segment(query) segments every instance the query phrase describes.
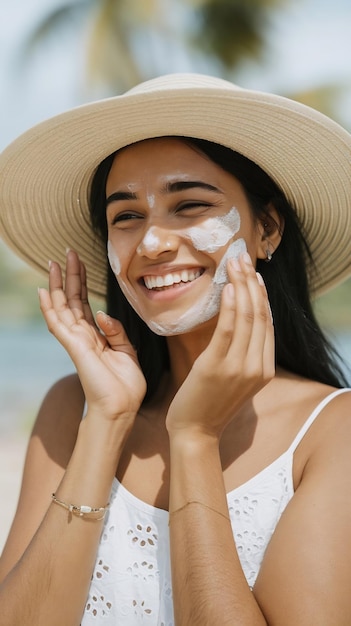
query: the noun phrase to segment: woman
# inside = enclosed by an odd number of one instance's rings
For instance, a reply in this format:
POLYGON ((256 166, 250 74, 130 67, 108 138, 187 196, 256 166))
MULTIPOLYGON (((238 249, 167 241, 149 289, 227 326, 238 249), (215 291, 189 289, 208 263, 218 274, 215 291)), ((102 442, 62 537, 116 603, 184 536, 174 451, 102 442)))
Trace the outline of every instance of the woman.
POLYGON ((49 258, 49 289, 39 289, 40 305, 49 329, 69 352, 78 372, 58 382, 45 397, 30 439, 18 509, 1 561, 1 623, 33 625, 148 624, 168 626, 243 624, 347 626, 351 622, 350 570, 350 394, 311 309, 310 295, 326 290, 350 274, 350 136, 336 124, 306 107, 276 96, 248 91, 212 77, 171 75, 143 84, 123 96, 81 107, 33 128, 5 151, 0 160, 2 191, 1 228, 5 241, 32 265, 43 269, 49 258), (107 296, 107 313, 98 312, 94 321, 88 302, 88 291, 107 296))

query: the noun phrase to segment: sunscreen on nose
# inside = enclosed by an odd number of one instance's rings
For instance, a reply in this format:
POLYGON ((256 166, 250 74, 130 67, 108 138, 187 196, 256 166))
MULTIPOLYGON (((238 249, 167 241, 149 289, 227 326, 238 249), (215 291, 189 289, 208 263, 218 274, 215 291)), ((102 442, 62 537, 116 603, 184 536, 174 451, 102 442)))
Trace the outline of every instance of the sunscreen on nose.
POLYGON ((160 240, 157 236, 154 231, 154 227, 150 227, 143 238, 141 242, 137 248, 137 253, 141 255, 144 251, 147 252, 153 252, 157 250, 160 244, 160 240))
MULTIPOLYGON (((207 286, 197 300, 180 315, 175 310, 172 305, 168 308, 160 308, 160 312, 151 318, 141 299, 137 297, 135 290, 121 278, 121 263, 112 243, 108 241, 108 256, 111 267, 125 296, 130 304, 153 332, 159 335, 169 336, 186 333, 217 315, 220 308, 221 296, 224 285, 228 282, 227 263, 230 258, 238 258, 247 249, 244 239, 240 238, 235 240, 229 245, 220 262, 212 279, 207 281, 207 286)), ((179 236, 190 240, 195 249, 209 253, 213 253, 228 243, 240 229, 240 215, 237 208, 233 207, 226 215, 203 220, 200 226, 179 230, 179 236)), ((140 254, 157 250, 161 241, 150 226, 136 252, 140 254)), ((200 277, 196 280, 205 280, 200 277)))

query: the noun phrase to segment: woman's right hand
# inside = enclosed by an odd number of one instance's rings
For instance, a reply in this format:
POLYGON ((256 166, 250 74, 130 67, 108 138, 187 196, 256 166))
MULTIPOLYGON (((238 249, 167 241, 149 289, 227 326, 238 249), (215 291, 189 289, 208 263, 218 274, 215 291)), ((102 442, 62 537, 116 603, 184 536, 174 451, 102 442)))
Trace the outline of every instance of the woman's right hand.
POLYGON ((84 265, 73 250, 67 252, 66 277, 64 286, 60 265, 54 262, 50 262, 49 283, 49 290, 39 289, 40 307, 49 330, 58 340, 67 351, 75 365, 84 390, 89 409, 99 413, 103 418, 115 419, 122 416, 132 423, 145 394, 146 382, 137 359, 136 353, 129 341, 121 323, 102 312, 98 312, 96 316, 100 331, 95 322, 87 297, 86 275, 84 265))

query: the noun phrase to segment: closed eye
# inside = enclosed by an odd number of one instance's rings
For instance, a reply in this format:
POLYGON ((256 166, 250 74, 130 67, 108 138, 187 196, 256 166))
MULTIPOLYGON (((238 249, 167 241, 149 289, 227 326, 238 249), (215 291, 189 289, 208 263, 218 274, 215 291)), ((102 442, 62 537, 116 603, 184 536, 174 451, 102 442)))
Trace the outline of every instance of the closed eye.
POLYGON ((182 214, 188 212, 192 217, 196 213, 202 214, 205 211, 214 207, 215 205, 212 203, 197 201, 193 201, 189 202, 185 202, 179 205, 176 209, 176 213, 182 212, 182 214))
POLYGON ((127 212, 123 213, 120 213, 115 215, 111 220, 111 225, 114 225, 118 223, 128 222, 129 221, 138 219, 142 219, 143 216, 137 213, 127 212))

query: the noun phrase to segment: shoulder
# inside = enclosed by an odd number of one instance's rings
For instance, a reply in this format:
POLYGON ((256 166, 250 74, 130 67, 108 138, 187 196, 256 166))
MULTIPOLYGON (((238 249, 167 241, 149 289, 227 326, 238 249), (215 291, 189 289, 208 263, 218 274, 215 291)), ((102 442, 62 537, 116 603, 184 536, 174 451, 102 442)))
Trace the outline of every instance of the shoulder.
POLYGON ((351 549, 350 521, 351 517, 350 481, 351 469, 350 443, 351 439, 351 391, 346 391, 335 396, 329 396, 335 390, 311 384, 306 393, 306 401, 317 408, 323 400, 330 399, 321 409, 299 446, 298 451, 304 449, 305 462, 299 483, 274 532, 265 554, 255 590, 256 595, 266 615, 271 615, 273 623, 296 624, 322 623, 327 624, 348 624, 351 613, 349 582, 351 574, 351 561, 349 557, 351 549))
POLYGON ((299 407, 305 416, 304 422, 309 415, 308 426, 294 454, 294 483, 296 489, 320 481, 325 474, 334 475, 334 481, 338 480, 346 473, 351 473, 351 457, 350 452, 351 430, 351 389, 340 390, 320 384, 312 384, 307 386, 299 407), (303 406, 309 407, 307 411, 303 411, 303 406))
POLYGON ((276 418, 275 424, 282 437, 285 446, 290 442, 295 442, 294 453, 294 484, 296 488, 304 481, 310 468, 315 467, 315 463, 323 458, 324 464, 333 447, 342 447, 346 441, 351 442, 351 389, 343 390, 287 373, 283 372, 273 395, 278 408, 275 414, 276 418), (285 419, 281 419, 282 415, 285 419))
POLYGON ((73 451, 82 417, 84 405, 84 394, 77 375, 70 375, 56 382, 47 393, 41 406, 31 434, 27 450, 21 487, 16 514, 0 561, 0 580, 8 573, 23 553, 37 530, 51 502, 51 493, 55 492, 63 476, 73 451))
POLYGON ((310 437, 311 453, 308 465, 311 468, 320 465, 320 469, 325 468, 325 463, 329 466, 332 456, 334 460, 333 466, 341 465, 343 462, 351 467, 350 443, 351 439, 351 389, 346 389, 341 392, 333 390, 321 399, 320 410, 311 429, 310 437))
POLYGON ((32 431, 31 442, 38 441, 45 450, 48 456, 54 459, 62 468, 66 467, 73 450, 83 413, 85 399, 83 390, 78 377, 75 373, 57 381, 49 390, 44 398, 40 408, 32 431))

